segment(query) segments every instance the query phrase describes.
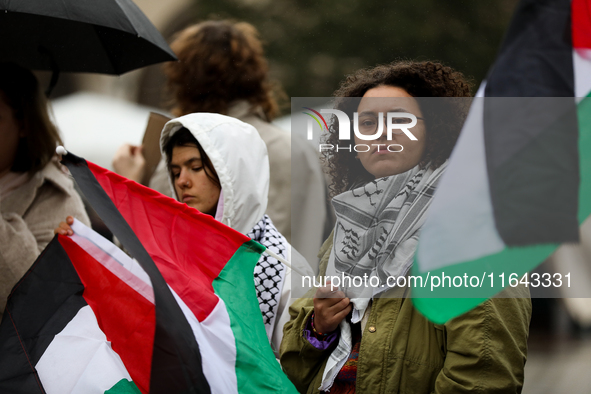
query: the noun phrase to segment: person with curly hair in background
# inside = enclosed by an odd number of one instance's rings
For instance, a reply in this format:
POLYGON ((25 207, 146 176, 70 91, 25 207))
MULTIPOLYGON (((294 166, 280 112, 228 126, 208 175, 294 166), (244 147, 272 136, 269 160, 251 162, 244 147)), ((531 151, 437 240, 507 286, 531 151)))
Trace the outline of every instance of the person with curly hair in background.
MULTIPOLYGON (((164 68, 168 87, 172 97, 172 114, 176 117, 199 112, 218 113, 236 118, 255 127, 266 145, 271 169, 267 212, 279 231, 312 263, 322 242, 324 221, 326 216, 325 202, 326 198, 324 179, 317 155, 312 145, 270 123, 279 114, 275 86, 269 81, 267 61, 264 56, 263 46, 255 27, 245 22, 217 21, 206 21, 188 27, 178 33, 170 46, 180 60, 167 63, 164 68)), ((116 155, 113 165, 117 172, 134 180, 141 180, 143 162, 140 149, 128 145, 121 148, 116 155), (123 167, 137 168, 130 171, 123 167)), ((170 196, 165 167, 162 163, 150 183, 150 187, 170 196)))
POLYGON ((317 288, 290 306, 291 320, 285 325, 280 360, 284 370, 301 393, 513 393, 520 392, 523 384, 531 306, 528 289, 521 287, 511 289, 501 298, 490 299, 469 312, 442 325, 431 323, 413 307, 408 287, 395 287, 384 278, 406 276, 413 262, 419 233, 434 191, 457 139, 470 104, 470 85, 462 74, 438 63, 402 61, 358 71, 347 78, 336 92, 335 108, 349 115, 355 130, 355 143, 369 148, 348 149, 351 140, 339 140, 339 121, 330 124, 327 145, 342 148, 323 151, 333 180, 331 188, 337 221, 333 232, 321 248, 320 274, 353 279, 365 276, 376 280, 379 286, 357 287, 344 280, 338 291, 327 285, 317 288), (410 131, 416 140, 396 128, 387 139, 385 114, 394 112, 399 114, 387 115, 388 123, 405 125, 417 121, 410 131), (390 151, 389 144, 398 147, 390 151), (378 138, 370 142, 368 136, 378 138))
POLYGON ((15 284, 24 275, 41 252, 53 238, 53 228, 67 215, 74 216, 86 224, 90 224, 81 199, 74 189, 73 182, 62 169, 55 154, 56 145, 62 144, 58 131, 49 118, 46 99, 41 90, 38 81, 31 71, 12 63, 0 63, 0 149, 0 273, 0 321, 4 311, 7 297, 15 284))

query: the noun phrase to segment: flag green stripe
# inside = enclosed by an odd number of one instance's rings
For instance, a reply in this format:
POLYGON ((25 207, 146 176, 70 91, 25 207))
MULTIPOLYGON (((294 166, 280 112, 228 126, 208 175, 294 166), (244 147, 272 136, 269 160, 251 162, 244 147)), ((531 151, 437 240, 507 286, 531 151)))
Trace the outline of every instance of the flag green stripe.
MULTIPOLYGON (((508 286, 508 274, 517 273, 519 278, 525 273, 533 269, 552 253, 559 245, 551 244, 526 247, 519 247, 507 248, 498 253, 467 262, 451 265, 441 269, 424 273, 418 271, 419 266, 416 260, 413 265, 412 275, 419 276, 426 280, 432 281, 433 276, 441 277, 443 272, 447 276, 477 276, 480 280, 486 273, 485 284, 481 288, 449 287, 444 288, 438 287, 432 291, 430 286, 412 288, 413 302, 416 308, 429 319, 438 324, 442 324, 455 317, 461 315, 502 290, 501 281, 498 275, 505 273, 505 286, 508 286), (490 286, 489 273, 494 273, 493 287, 490 286)), ((579 123, 579 144, 580 176, 578 220, 580 224, 591 215, 591 93, 578 104, 577 112, 579 123)))
POLYGON ((110 390, 105 391, 105 394, 141 394, 140 390, 137 387, 134 382, 130 381, 126 379, 122 379, 109 389, 110 390))
POLYGON ((253 240, 242 245, 228 262, 213 283, 214 292, 224 301, 230 320, 236 343, 236 369, 238 392, 243 394, 250 393, 267 393, 271 392, 292 393, 297 393, 293 385, 282 371, 279 364, 276 360, 268 341, 254 285, 253 274, 255 266, 265 248, 253 240))
POLYGON ((581 180, 579 192, 579 208, 578 219, 581 224, 591 213, 591 91, 578 105, 579 135, 579 145, 580 167, 581 180))
POLYGON ((413 300, 415 307, 429 319, 437 324, 443 324, 450 319, 468 311, 482 302, 498 293, 502 290, 500 274, 505 273, 504 286, 509 284, 509 274, 516 273, 520 279, 527 272, 533 269, 556 249, 557 245, 543 245, 541 246, 506 248, 501 252, 468 262, 453 265, 437 270, 421 274, 414 272, 417 262, 413 267, 413 275, 420 275, 427 282, 427 286, 413 288, 413 300), (431 290, 430 284, 434 282, 434 277, 442 278, 442 274, 451 277, 457 276, 470 278, 474 275, 481 281, 484 275, 484 283, 482 287, 447 287, 449 281, 445 281, 446 287, 436 287, 431 290), (491 284, 490 273, 493 273, 493 288, 491 284), (452 302, 451 298, 456 298, 452 302))

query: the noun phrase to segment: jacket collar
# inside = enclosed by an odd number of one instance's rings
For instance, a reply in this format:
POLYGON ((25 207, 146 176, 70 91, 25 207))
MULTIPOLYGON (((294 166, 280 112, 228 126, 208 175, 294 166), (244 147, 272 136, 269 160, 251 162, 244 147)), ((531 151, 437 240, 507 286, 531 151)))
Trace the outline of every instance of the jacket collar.
POLYGON ((263 120, 267 120, 265 114, 263 110, 260 106, 254 106, 246 100, 239 100, 231 103, 228 108, 228 116, 236 118, 242 120, 251 116, 255 116, 263 120))
POLYGON ((47 181, 64 193, 68 194, 67 186, 64 182, 64 173, 58 167, 58 163, 52 160, 40 171, 36 173, 24 184, 9 195, 0 205, 0 211, 3 213, 17 213, 20 217, 24 215, 33 202, 37 194, 37 190, 47 181))

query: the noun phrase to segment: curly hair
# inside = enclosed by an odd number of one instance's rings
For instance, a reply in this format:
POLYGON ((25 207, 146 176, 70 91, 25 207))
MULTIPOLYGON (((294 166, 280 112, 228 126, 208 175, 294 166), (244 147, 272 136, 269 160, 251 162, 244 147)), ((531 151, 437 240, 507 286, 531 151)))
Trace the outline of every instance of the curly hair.
POLYGON ((48 112, 48 103, 36 77, 30 70, 13 63, 0 63, 0 98, 13 110, 14 116, 24 134, 20 139, 17 148, 15 159, 11 167, 11 171, 18 172, 27 172, 31 175, 44 168, 55 155, 56 146, 62 144, 61 138, 55 125, 51 122, 48 112))
POLYGON ((206 21, 189 27, 179 32, 170 46, 180 61, 167 63, 164 67, 168 88, 174 99, 172 113, 176 116, 197 112, 209 112, 227 114, 230 103, 237 100, 247 100, 253 105, 260 106, 270 122, 278 113, 278 106, 273 93, 274 86, 268 81, 268 66, 258 32, 251 24, 245 22, 217 21, 206 21))
MULTIPOLYGON (((381 86, 390 86, 402 88, 417 100, 424 116, 427 135, 425 150, 419 164, 422 168, 428 167, 435 169, 444 163, 449 157, 457 139, 469 107, 469 99, 452 99, 470 97, 471 82, 466 79, 463 74, 439 63, 428 61, 423 62, 399 61, 388 64, 359 70, 345 79, 335 94, 335 108, 345 112, 351 119, 365 93, 370 89, 381 86), (451 99, 442 100, 428 99, 435 97, 446 97, 451 99)), ((332 197, 360 184, 365 184, 374 178, 355 157, 355 153, 344 149, 334 151, 323 151, 323 159, 328 169, 332 182, 329 188, 332 197)), ((338 137, 338 123, 334 116, 324 142, 336 147, 341 146, 347 141, 340 141, 338 137)))

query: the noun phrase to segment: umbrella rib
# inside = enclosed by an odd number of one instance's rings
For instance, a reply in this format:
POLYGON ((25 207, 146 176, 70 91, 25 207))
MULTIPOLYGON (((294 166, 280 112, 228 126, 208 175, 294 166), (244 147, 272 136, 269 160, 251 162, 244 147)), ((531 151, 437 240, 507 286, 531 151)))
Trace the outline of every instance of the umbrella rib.
POLYGON ((103 40, 102 36, 97 30, 97 28, 109 29, 106 27, 95 25, 93 25, 93 29, 97 38, 101 43, 101 48, 105 55, 109 60, 109 64, 112 66, 114 74, 119 76, 122 74, 120 69, 114 57, 111 53, 103 40))
MULTIPOLYGON (((140 34, 139 34, 135 25, 133 22, 133 21, 128 14, 125 8, 122 6, 121 1, 122 0, 114 0, 117 5, 130 22, 131 25, 133 29, 134 34, 136 34, 139 38, 140 36, 140 34)), ((134 4, 136 7, 138 6, 134 4)))

